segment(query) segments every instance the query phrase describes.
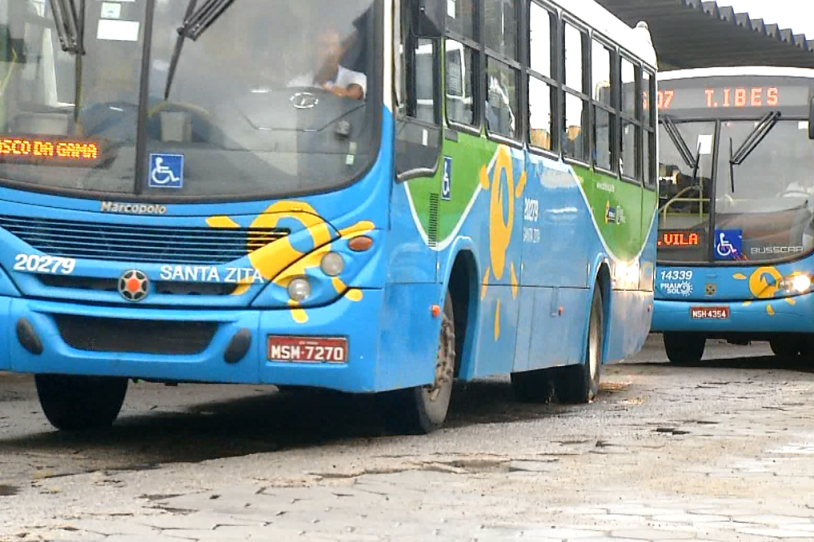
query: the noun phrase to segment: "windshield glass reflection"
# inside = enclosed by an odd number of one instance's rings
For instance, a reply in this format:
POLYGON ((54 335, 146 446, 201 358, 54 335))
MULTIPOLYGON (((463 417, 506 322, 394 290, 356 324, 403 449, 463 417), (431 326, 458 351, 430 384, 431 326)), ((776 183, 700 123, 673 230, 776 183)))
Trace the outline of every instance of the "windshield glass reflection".
POLYGON ((0 85, 0 135, 7 146, 45 146, 91 145, 97 156, 37 160, 0 153, 0 179, 52 188, 104 193, 140 193, 160 197, 270 197, 332 189, 356 178, 371 164, 378 142, 379 95, 375 90, 374 0, 276 2, 245 0, 238 2, 159 0, 147 2, 73 2, 86 8, 68 23, 57 25, 67 2, 46 3, 42 0, 0 0, 0 85), (186 29, 180 41, 178 29, 209 5, 220 7, 216 17, 202 19, 204 26, 186 29), (149 79, 146 116, 139 125, 143 83, 149 79), (140 128, 146 145, 143 162, 136 167, 140 128), (152 28, 145 31, 149 6, 155 6, 152 28), (150 54, 149 72, 142 73, 145 50, 150 54), (144 179, 136 179, 136 171, 145 171, 144 179), (157 172, 162 182, 153 182, 157 172))
POLYGON ((729 144, 737 150, 756 128, 758 121, 724 121, 721 128, 721 142, 728 152, 721 152, 718 161, 719 170, 716 203, 716 229, 741 232, 743 242, 743 254, 746 259, 759 262, 780 260, 801 255, 814 249, 814 237, 811 226, 814 215, 814 143, 807 138, 807 122, 780 120, 740 165, 733 167, 734 179, 730 179, 729 144))

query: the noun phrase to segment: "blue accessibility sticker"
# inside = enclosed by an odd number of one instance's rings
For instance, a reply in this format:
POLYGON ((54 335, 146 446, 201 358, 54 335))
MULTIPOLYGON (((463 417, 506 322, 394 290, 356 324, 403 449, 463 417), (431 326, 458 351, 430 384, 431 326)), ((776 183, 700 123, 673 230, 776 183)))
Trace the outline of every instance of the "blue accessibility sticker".
POLYGON ((451 191, 452 187, 451 185, 452 181, 451 177, 452 171, 452 158, 448 156, 444 156, 444 166, 442 184, 442 199, 447 201, 451 199, 451 191))
POLYGON ((164 188, 181 189, 183 186, 184 172, 184 156, 175 154, 151 154, 149 162, 149 186, 152 188, 164 188))
POLYGON ((721 260, 741 260, 745 259, 742 250, 742 230, 715 230, 715 258, 721 260))

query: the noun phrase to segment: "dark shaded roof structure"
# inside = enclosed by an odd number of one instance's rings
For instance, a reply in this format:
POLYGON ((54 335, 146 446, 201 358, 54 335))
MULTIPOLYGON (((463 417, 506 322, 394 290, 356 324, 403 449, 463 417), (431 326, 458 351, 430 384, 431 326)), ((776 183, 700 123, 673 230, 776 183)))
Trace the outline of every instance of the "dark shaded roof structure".
POLYGON ((761 19, 751 19, 747 13, 736 13, 732 7, 719 7, 716 1, 688 0, 596 0, 603 6, 632 27, 643 20, 648 24, 659 59, 660 69, 664 71, 679 69, 733 66, 772 66, 814 68, 814 40, 807 40, 804 34, 795 34, 789 29, 781 29, 775 24, 767 24, 761 19))

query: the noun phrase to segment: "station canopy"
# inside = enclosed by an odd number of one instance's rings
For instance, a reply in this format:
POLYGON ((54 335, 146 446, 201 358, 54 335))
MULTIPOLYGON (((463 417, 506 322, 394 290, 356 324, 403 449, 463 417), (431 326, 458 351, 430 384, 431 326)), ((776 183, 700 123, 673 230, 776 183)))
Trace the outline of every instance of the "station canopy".
POLYGON ((804 34, 795 34, 789 29, 781 29, 775 24, 767 24, 761 19, 751 19, 747 13, 736 13, 732 7, 719 7, 716 1, 688 0, 597 0, 606 8, 632 27, 644 20, 649 26, 659 58, 660 70, 665 71, 677 69, 740 66, 772 66, 814 68, 814 40, 809 41, 804 34))

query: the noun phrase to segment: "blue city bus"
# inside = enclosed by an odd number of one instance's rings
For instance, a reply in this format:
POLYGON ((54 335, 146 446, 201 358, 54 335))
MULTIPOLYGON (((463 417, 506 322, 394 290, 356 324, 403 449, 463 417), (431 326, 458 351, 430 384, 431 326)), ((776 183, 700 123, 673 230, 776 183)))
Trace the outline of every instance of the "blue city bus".
POLYGON ((86 2, 82 0, 0 0, 0 319, 9 331, 0 336, 0 370, 33 374, 45 416, 61 431, 109 426, 119 414, 129 382, 268 384, 374 394, 388 424, 400 432, 427 433, 443 424, 454 381, 508 373, 520 400, 547 400, 553 388, 561 401, 589 402, 599 389, 602 364, 626 358, 641 348, 651 324, 656 233, 656 57, 646 25, 629 28, 591 0, 298 0, 141 0, 137 2, 86 2))
POLYGON ((791 357, 814 352, 814 293, 810 292, 814 265, 814 156, 810 101, 814 84, 814 70, 764 67, 672 71, 661 74, 657 99, 660 112, 660 142, 658 260, 653 331, 661 332, 669 359, 674 362, 695 362, 702 358, 707 338, 723 339, 738 345, 754 341, 768 341, 776 356, 791 357))

